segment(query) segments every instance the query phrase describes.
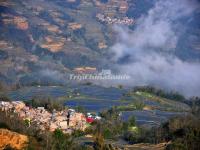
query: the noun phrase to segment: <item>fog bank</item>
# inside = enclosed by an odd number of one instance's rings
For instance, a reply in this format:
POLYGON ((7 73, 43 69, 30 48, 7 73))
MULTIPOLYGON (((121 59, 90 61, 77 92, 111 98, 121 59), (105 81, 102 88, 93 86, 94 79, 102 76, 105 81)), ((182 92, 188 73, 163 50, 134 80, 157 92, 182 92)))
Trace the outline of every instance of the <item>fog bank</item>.
POLYGON ((175 55, 175 50, 181 34, 185 32, 186 25, 181 23, 182 19, 189 21, 191 21, 193 13, 200 8, 198 1, 186 0, 161 0, 156 2, 154 7, 149 10, 148 14, 143 16, 138 19, 134 30, 130 30, 124 27, 115 27, 118 37, 117 43, 112 46, 111 51, 113 54, 113 60, 115 63, 117 68, 121 73, 131 75, 131 81, 127 81, 126 84, 133 86, 140 85, 152 85, 156 86, 170 90, 175 90, 187 96, 200 96, 200 63, 182 60, 175 55))

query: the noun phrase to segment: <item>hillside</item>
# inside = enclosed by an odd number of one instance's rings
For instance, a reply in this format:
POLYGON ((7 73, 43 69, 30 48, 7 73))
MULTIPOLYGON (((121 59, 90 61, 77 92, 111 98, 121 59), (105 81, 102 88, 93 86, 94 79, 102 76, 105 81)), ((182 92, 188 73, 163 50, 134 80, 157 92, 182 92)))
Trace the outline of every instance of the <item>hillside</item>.
POLYGON ((8 146, 12 148, 17 150, 21 150, 27 146, 28 139, 27 136, 19 134, 15 132, 10 131, 6 129, 0 129, 0 149, 3 149, 7 147, 5 146, 8 146))
MULTIPOLYGON (((138 18, 147 13, 150 8, 154 6, 154 1, 146 0, 142 2, 139 0, 69 0, 33 0, 2 0, 0 4, 0 61, 1 65, 0 70, 0 80, 7 83, 26 84, 36 82, 64 83, 59 80, 66 79, 66 74, 71 71, 74 67, 85 66, 91 66, 99 68, 108 67, 112 67, 112 63, 110 63, 109 54, 110 47, 114 44, 117 38, 115 31, 113 29, 114 24, 125 26, 133 30, 138 18)), ((189 32, 184 33, 178 47, 177 46, 176 54, 184 59, 200 59, 199 42, 199 32, 197 20, 199 19, 199 12, 196 12, 195 19, 189 22, 190 27, 186 29, 189 32)))
POLYGON ((91 0, 83 1, 78 0, 70 1, 57 0, 55 1, 43 1, 39 0, 33 1, 28 1, 18 0, 10 1, 5 0, 0 2, 0 33, 1 31, 0 40, 0 59, 1 63, 0 74, 0 79, 9 83, 18 80, 15 82, 27 82, 23 80, 34 79, 34 75, 43 80, 47 76, 52 79, 54 75, 48 74, 48 70, 50 73, 53 69, 56 74, 60 74, 62 75, 77 66, 98 66, 98 63, 104 59, 103 54, 111 43, 110 41, 113 39, 113 34, 111 28, 112 25, 101 22, 97 19, 96 14, 101 13, 107 15, 105 16, 123 18, 128 8, 127 2, 123 1, 117 1, 111 0, 109 3, 105 4, 98 1, 89 1, 91 0), (120 9, 120 12, 116 11, 116 7, 120 9))

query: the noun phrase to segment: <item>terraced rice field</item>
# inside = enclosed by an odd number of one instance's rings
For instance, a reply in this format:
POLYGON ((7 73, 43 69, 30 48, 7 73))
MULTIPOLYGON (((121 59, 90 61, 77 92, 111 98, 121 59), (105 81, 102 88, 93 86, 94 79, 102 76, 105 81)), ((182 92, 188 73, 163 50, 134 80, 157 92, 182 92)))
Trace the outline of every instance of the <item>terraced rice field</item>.
POLYGON ((133 108, 135 102, 141 102, 145 104, 143 105, 153 108, 149 110, 140 110, 132 109, 124 111, 122 109, 122 120, 127 120, 131 116, 136 116, 136 122, 140 125, 148 124, 151 125, 157 125, 168 120, 170 118, 179 115, 183 115, 187 114, 191 110, 189 106, 183 103, 170 100, 158 97, 144 93, 137 93, 139 92, 134 93, 130 96, 127 97, 123 95, 128 92, 128 89, 121 89, 112 87, 108 88, 98 86, 94 85, 71 85, 67 87, 61 87, 57 86, 53 87, 28 87, 15 91, 9 93, 10 97, 14 100, 29 100, 35 97, 39 96, 52 97, 56 100, 57 99, 61 99, 65 101, 65 105, 71 108, 76 108, 74 107, 80 106, 84 108, 88 112, 99 112, 110 108, 114 106, 124 106, 128 107, 133 108))

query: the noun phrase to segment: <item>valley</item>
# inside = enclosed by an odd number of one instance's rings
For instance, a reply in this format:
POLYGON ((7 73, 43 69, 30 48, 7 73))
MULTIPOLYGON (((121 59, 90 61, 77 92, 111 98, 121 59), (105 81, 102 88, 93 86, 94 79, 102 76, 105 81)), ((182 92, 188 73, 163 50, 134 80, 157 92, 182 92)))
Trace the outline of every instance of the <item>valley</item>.
POLYGON ((0 149, 39 150, 149 150, 200 150, 200 89, 200 4, 198 0, 88 0, 0 0, 0 149))

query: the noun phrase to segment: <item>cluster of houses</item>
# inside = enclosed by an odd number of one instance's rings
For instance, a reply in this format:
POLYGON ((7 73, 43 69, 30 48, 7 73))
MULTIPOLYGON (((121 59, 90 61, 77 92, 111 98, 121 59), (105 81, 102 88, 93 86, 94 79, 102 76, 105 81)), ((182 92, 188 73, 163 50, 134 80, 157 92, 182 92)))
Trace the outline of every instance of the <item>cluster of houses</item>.
POLYGON ((57 111, 55 110, 51 113, 44 109, 44 107, 32 108, 29 107, 24 104, 24 102, 20 101, 14 101, 10 102, 0 101, 0 110, 3 111, 7 112, 11 111, 17 113, 19 117, 20 118, 24 120, 28 123, 28 126, 31 126, 34 122, 34 126, 36 123, 38 128, 42 130, 46 130, 53 131, 56 129, 60 129, 65 133, 71 133, 75 130, 80 130, 84 131, 87 126, 87 123, 91 123, 96 119, 100 119, 98 118, 94 118, 94 117, 90 115, 86 115, 86 117, 83 113, 79 113, 72 109, 63 110, 61 111, 57 111))
POLYGON ((106 75, 111 75, 112 73, 110 69, 103 69, 100 71, 96 69, 98 68, 94 67, 90 67, 86 66, 88 67, 78 67, 73 69, 73 72, 77 74, 90 74, 103 75, 101 76, 106 75))
POLYGON ((94 67, 78 67, 73 70, 73 71, 78 74, 85 74, 96 73, 97 71, 98 70, 94 67))
POLYGON ((89 123, 92 123, 96 120, 101 120, 101 118, 98 114, 94 113, 87 113, 86 121, 89 123))
POLYGON ((113 24, 128 25, 129 26, 134 24, 134 20, 132 19, 127 18, 129 17, 125 17, 121 19, 116 18, 112 18, 108 16, 106 16, 102 14, 97 14, 96 16, 99 21, 104 22, 108 24, 113 24))

